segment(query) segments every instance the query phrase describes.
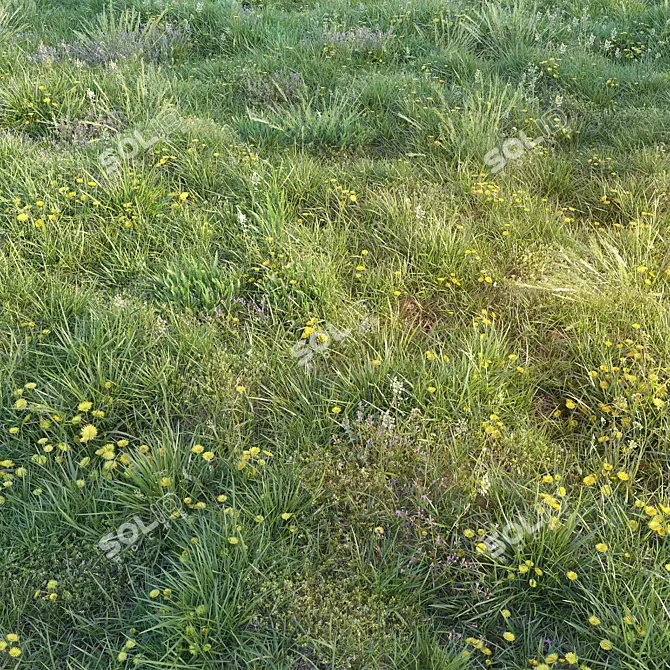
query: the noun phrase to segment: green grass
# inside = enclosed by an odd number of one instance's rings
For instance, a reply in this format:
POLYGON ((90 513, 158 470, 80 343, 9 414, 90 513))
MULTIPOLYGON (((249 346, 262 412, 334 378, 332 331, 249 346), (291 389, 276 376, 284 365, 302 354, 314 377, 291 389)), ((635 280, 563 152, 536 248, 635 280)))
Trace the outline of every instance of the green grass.
POLYGON ((634 670, 666 667, 670 656, 670 548, 668 380, 670 376, 670 13, 666 3, 503 0, 329 2, 128 1, 3 0, 0 14, 0 668, 93 670, 131 666, 193 670, 205 668, 419 670, 564 668, 634 670), (494 171, 489 152, 541 134, 540 143, 494 171), (536 120, 561 113, 567 125, 539 130, 536 120))

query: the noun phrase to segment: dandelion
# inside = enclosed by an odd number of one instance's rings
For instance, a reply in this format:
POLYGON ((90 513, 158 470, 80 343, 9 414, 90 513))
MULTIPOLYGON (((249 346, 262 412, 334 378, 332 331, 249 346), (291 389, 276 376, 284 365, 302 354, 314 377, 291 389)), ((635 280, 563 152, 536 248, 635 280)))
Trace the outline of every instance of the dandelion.
POLYGON ((237 537, 229 537, 228 540, 229 544, 234 545, 238 544, 239 540, 237 537))
POLYGON ((600 646, 603 650, 607 651, 612 650, 613 646, 612 642, 607 639, 602 639, 599 644, 600 646))
POLYGON ((331 411, 333 414, 337 414, 341 413, 342 409, 338 406, 334 407, 333 407, 331 411))
POLYGON ((597 543, 595 547, 599 552, 604 553, 608 551, 608 545, 604 543, 597 543))
POLYGON ((577 573, 573 571, 568 571, 567 574, 568 579, 572 581, 576 580, 578 577, 577 573))
POLYGON ((281 514, 281 518, 284 520, 286 520, 290 519, 293 515, 292 513, 285 512, 281 514))
POLYGON ((19 640, 19 635, 14 633, 11 633, 6 635, 6 637, 9 642, 18 642, 19 640))
POLYGON ((88 401, 83 401, 85 402, 81 402, 78 406, 78 411, 87 411, 91 409, 93 405, 93 403, 88 401))
POLYGON ((203 459, 208 462, 212 460, 215 456, 213 452, 208 452, 210 451, 203 453, 202 456, 203 459))
POLYGON ((583 483, 588 486, 591 486, 595 484, 597 480, 597 476, 593 474, 587 476, 583 478, 583 483))
POLYGON ((511 617, 511 613, 508 609, 504 609, 501 613, 504 618, 506 619, 510 617, 511 617))
POLYGON ((516 638, 516 636, 512 633, 508 631, 507 631, 503 633, 503 635, 504 639, 511 642, 515 640, 516 638))
POLYGON ((80 441, 84 443, 94 439, 97 435, 98 432, 94 425, 88 424, 82 428, 80 441))
POLYGON ((19 657, 22 653, 20 648, 16 647, 11 647, 9 650, 9 655, 15 658, 19 657))
POLYGON ((160 594, 160 593, 159 589, 154 589, 149 592, 150 599, 151 598, 157 598, 160 594))
POLYGON ((245 392, 245 386, 241 385, 237 385, 235 389, 237 393, 241 394, 245 392))
POLYGON ((578 655, 573 652, 567 652, 565 656, 565 661, 570 664, 574 665, 578 663, 578 655))
POLYGON ((629 475, 625 472, 621 471, 617 473, 617 477, 622 481, 628 481, 629 479, 629 475))
POLYGON ((590 616, 588 620, 591 625, 594 626, 599 626, 601 622, 599 618, 593 615, 591 616, 590 616))
POLYGON ((196 444, 198 445, 194 445, 191 449, 191 452, 195 454, 199 454, 203 452, 204 451, 204 447, 202 445, 196 444))

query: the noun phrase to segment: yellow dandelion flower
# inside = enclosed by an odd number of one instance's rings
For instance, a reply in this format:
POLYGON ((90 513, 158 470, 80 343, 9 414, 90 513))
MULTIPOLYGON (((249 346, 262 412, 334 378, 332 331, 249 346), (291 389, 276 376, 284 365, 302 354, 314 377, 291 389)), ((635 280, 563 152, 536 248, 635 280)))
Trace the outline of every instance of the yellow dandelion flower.
POLYGON ((572 581, 576 580, 578 577, 577 573, 573 571, 568 571, 567 574, 568 579, 572 581))
POLYGON ((612 642, 607 639, 602 639, 599 644, 602 649, 607 651, 612 650, 613 646, 612 642))
POLYGON ((608 545, 604 543, 597 543, 595 547, 599 552, 604 553, 608 551, 608 545))
POLYGON ((87 442, 94 439, 97 435, 98 432, 96 427, 90 424, 89 424, 82 427, 80 442, 87 442))
POLYGON ((516 636, 512 633, 508 631, 507 631, 503 633, 503 635, 504 639, 511 642, 512 640, 513 642, 516 638, 516 636))
POLYGON ((235 545, 238 544, 239 540, 237 537, 230 537, 229 536, 228 541, 231 545, 235 545))
POLYGON ((589 617, 588 622, 593 626, 599 626, 601 622, 599 618, 593 615, 589 617))

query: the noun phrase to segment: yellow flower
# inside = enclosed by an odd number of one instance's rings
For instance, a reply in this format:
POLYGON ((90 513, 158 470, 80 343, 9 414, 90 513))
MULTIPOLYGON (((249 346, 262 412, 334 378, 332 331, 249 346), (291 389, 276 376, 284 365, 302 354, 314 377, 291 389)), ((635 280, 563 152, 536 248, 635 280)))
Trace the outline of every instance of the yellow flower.
POLYGON ((604 639, 600 641, 600 647, 604 650, 608 651, 612 649, 613 647, 612 643, 607 639, 604 639))
POLYGON ((292 513, 285 512, 281 514, 281 518, 284 520, 286 520, 290 519, 293 515, 292 513))
POLYGON ((511 616, 511 612, 507 609, 504 609, 501 613, 504 618, 508 618, 511 616))
POLYGON ((11 647, 9 650, 9 655, 15 658, 20 656, 22 652, 21 651, 18 647, 11 647))
POLYGON ((568 663, 573 665, 578 663, 578 656, 573 652, 567 652, 565 656, 565 661, 568 663))
POLYGON ((150 599, 151 598, 157 598, 160 594, 160 593, 159 589, 154 589, 149 592, 150 599))
POLYGON ((19 641, 19 637, 18 634, 12 633, 6 635, 6 637, 9 642, 17 642, 19 641))
POLYGON ((545 662, 549 664, 552 664, 558 660, 558 654, 554 653, 552 653, 545 658, 545 662))
POLYGON ((120 661, 125 661, 128 657, 128 656, 127 652, 123 651, 122 651, 118 653, 117 660, 120 661))
POLYGON ((342 411, 340 407, 336 406, 337 407, 333 407, 331 411, 332 413, 337 414, 341 413, 341 411, 342 411))
POLYGON ((231 545, 235 545, 238 544, 239 540, 237 537, 230 537, 229 539, 228 537, 228 541, 231 545))
POLYGON ((187 192, 182 192, 181 194, 180 192, 179 198, 182 202, 186 200, 189 196, 189 193, 187 192))
POLYGON ((597 479, 596 475, 592 474, 587 476, 583 479, 583 483, 588 486, 590 486, 595 484, 597 479))
POLYGON ((27 407, 27 402, 24 398, 20 398, 16 400, 15 404, 15 408, 19 409, 23 409, 27 407))
POLYGON ((81 433, 81 442, 87 442, 93 439, 97 436, 97 430, 94 425, 88 424, 83 427, 81 433))
POLYGON ((47 589, 51 590, 56 588, 58 584, 57 580, 52 580, 54 579, 50 580, 49 580, 46 587, 47 589))
POLYGON ((507 631, 503 633, 503 635, 504 639, 511 642, 512 640, 513 642, 516 638, 514 634, 508 631, 507 631))
POLYGON ((576 406, 575 402, 569 399, 567 399, 565 404, 568 409, 575 409, 576 407, 576 406))
POLYGON ((475 536, 475 532, 470 529, 465 529, 464 533, 465 537, 471 538, 475 536))
POLYGON ((212 460, 215 456, 213 452, 206 452, 202 454, 202 458, 208 462, 212 460))
POLYGON ((617 477, 622 481, 628 481, 629 479, 629 475, 625 472, 621 471, 617 473, 617 477))
POLYGON ((196 444, 198 445, 194 445, 191 449, 191 452, 197 454, 201 453, 204 451, 204 447, 202 445, 196 444))
POLYGON ((237 385, 235 390, 239 393, 241 394, 245 392, 246 388, 242 385, 237 385))
POLYGON ((58 595, 57 593, 51 593, 49 596, 49 600, 54 601, 57 599, 58 595))
POLYGON ((261 523, 264 521, 264 517, 261 515, 257 515, 255 518, 255 522, 257 523, 261 523))
POLYGON ((427 389, 429 393, 435 393, 437 389, 435 388, 437 387, 429 386, 427 389))
POLYGON ((164 488, 165 488, 169 487, 171 483, 171 479, 168 477, 162 477, 160 481, 160 486, 164 488))
POLYGON ((599 552, 603 553, 607 551, 608 550, 608 546, 604 543, 597 543, 595 547, 599 552))
POLYGON ((577 573, 573 572, 575 571, 570 571, 568 572, 567 573, 567 577, 572 581, 576 580, 578 577, 577 573))
POLYGON ((589 622, 592 626, 596 626, 600 625, 601 622, 599 618, 593 615, 591 616, 590 616, 588 620, 589 622))
POLYGON ((217 496, 217 500, 219 503, 223 503, 227 500, 227 496, 223 494, 221 494, 217 496))
POLYGON ((86 401, 82 402, 78 405, 78 410, 81 411, 88 411, 93 406, 92 402, 86 401))

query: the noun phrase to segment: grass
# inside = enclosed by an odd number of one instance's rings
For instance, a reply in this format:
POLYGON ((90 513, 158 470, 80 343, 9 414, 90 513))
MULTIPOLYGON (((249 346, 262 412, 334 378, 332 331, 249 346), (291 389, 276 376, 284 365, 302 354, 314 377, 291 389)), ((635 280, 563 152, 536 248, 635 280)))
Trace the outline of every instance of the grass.
POLYGON ((637 670, 666 667, 670 655, 668 430, 670 223, 670 13, 666 3, 503 0, 329 2, 127 1, 3 0, 0 17, 0 668, 95 670, 120 667, 417 670, 563 668, 637 670))

